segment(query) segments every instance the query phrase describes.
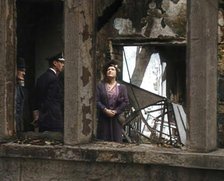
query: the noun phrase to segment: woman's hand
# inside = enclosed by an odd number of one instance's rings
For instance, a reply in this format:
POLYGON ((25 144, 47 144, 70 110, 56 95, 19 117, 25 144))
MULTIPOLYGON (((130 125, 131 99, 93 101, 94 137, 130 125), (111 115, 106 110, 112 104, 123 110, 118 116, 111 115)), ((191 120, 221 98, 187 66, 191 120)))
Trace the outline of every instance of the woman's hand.
POLYGON ((117 113, 116 110, 113 110, 105 108, 104 111, 105 114, 109 117, 114 117, 116 114, 117 113))

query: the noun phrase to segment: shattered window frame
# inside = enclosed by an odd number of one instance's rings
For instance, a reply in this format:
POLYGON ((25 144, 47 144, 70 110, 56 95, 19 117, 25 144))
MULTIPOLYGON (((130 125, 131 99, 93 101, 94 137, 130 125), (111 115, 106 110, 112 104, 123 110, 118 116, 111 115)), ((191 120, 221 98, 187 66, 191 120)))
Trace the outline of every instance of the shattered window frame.
MULTIPOLYGON (((124 44, 120 43, 113 46, 112 57, 116 59, 120 60, 121 72, 119 79, 121 82, 125 83, 128 88, 129 96, 131 98, 131 102, 136 106, 131 106, 131 108, 125 113, 126 117, 126 121, 123 134, 125 142, 134 143, 157 143, 168 145, 175 147, 180 147, 186 144, 186 132, 187 128, 186 121, 186 114, 183 106, 176 101, 170 102, 172 101, 166 98, 166 94, 163 90, 161 95, 158 95, 158 92, 152 92, 141 86, 141 83, 138 83, 143 79, 132 80, 133 70, 133 66, 131 72, 126 71, 126 78, 124 78, 123 70, 127 69, 127 66, 125 66, 130 58, 124 51, 125 47, 133 48, 134 46, 138 47, 147 47, 145 52, 151 53, 151 57, 157 55, 157 60, 158 59, 162 62, 159 51, 164 51, 164 47, 170 47, 165 45, 155 45, 138 43, 132 44, 124 44), (147 121, 148 117, 152 120, 151 123, 154 122, 154 126, 147 121), (137 96, 138 93, 142 94, 143 99, 137 96), (147 96, 148 96, 148 100, 153 100, 146 103, 147 96), (147 129, 147 134, 143 133, 147 129), (151 95, 148 95, 148 91, 149 91, 151 95), (140 105, 140 110, 139 107, 139 103, 140 105)), ((182 46, 171 46, 171 50, 176 48, 182 50, 182 61, 186 62, 186 45, 182 46)), ((142 71, 142 68, 137 67, 142 75, 139 77, 144 78, 146 71, 142 71)), ((148 67, 151 61, 146 61, 142 60, 144 66, 148 67)), ((184 79, 186 79, 186 68, 184 63, 185 75, 184 79)), ((168 60, 163 59, 164 63, 168 64, 168 60)), ((141 55, 138 57, 148 57, 145 55, 141 55)), ((173 52, 178 52, 174 50, 173 52)), ((141 48, 139 49, 141 52, 141 48)), ((135 60, 137 61, 141 59, 135 60)))

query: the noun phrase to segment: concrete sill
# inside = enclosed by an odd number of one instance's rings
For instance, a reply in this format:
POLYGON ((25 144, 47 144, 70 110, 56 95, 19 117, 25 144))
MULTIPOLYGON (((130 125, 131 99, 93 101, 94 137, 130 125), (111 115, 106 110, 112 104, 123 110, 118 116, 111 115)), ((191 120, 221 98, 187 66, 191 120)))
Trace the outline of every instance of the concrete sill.
POLYGON ((139 145, 129 144, 122 144, 110 142, 96 141, 98 142, 73 146, 64 145, 62 146, 39 146, 22 144, 10 143, 0 144, 0 157, 5 158, 21 158, 38 159, 61 160, 75 161, 96 162, 108 162, 117 163, 138 164, 161 165, 171 166, 176 167, 195 168, 210 169, 220 170, 224 170, 224 149, 219 149, 215 151, 208 153, 199 153, 189 152, 185 150, 181 149, 171 148, 166 148, 143 144, 139 145))

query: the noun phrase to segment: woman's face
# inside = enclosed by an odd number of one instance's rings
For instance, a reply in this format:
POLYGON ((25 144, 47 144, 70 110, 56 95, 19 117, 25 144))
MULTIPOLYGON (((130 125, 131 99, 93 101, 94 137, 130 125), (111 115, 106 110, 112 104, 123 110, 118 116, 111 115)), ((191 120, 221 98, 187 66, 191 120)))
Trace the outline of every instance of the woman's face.
POLYGON ((108 67, 106 74, 107 77, 110 78, 108 77, 112 78, 116 78, 117 74, 116 69, 114 66, 109 66, 111 67, 108 67))

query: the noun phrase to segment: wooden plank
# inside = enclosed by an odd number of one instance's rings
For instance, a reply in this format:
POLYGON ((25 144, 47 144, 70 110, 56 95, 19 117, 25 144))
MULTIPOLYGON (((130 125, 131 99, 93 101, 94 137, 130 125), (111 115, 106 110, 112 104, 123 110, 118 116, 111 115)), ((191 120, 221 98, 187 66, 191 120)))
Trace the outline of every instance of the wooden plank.
POLYGON ((173 108, 176 121, 178 133, 179 133, 181 143, 185 145, 186 143, 186 115, 181 105, 173 103, 172 104, 173 108))

